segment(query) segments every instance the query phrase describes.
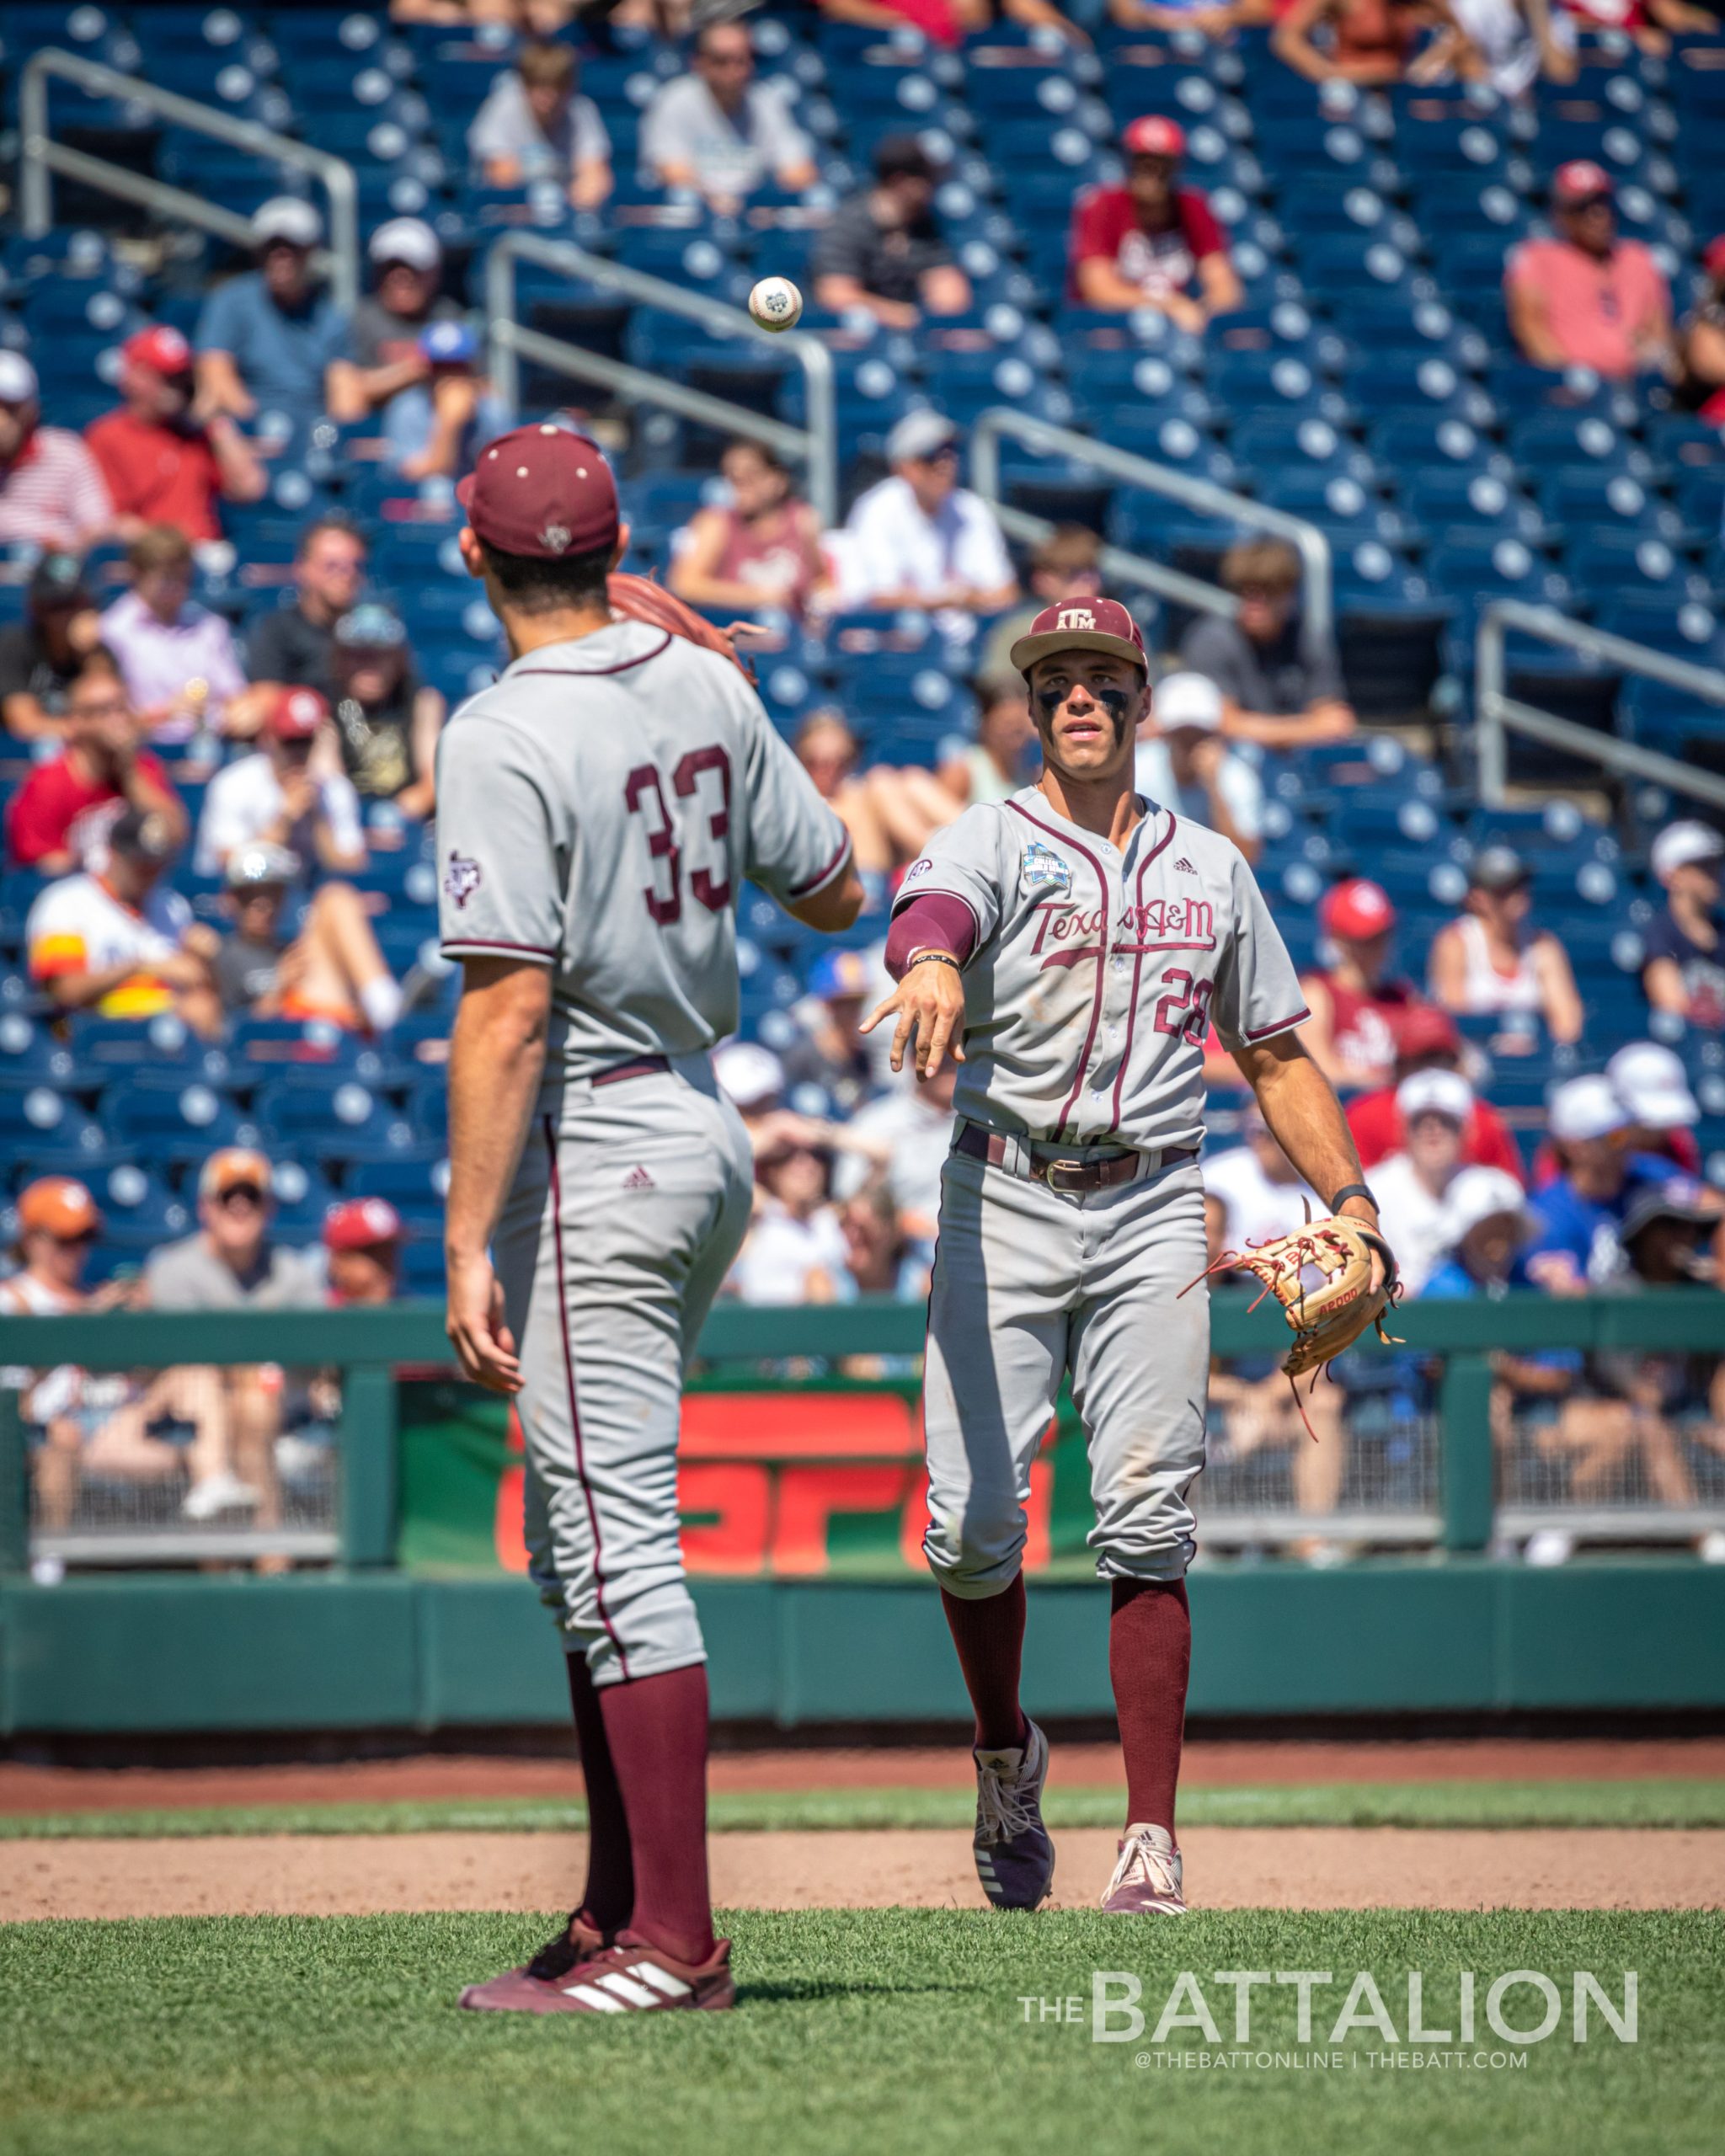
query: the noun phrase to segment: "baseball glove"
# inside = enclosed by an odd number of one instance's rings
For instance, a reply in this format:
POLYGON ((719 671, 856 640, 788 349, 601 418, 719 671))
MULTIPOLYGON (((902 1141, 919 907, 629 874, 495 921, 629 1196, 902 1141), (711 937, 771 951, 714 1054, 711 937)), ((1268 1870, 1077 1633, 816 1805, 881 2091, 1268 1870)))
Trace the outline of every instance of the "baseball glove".
POLYGON ((1371 1326, 1386 1344, 1401 1344, 1385 1329, 1385 1314, 1400 1298, 1401 1286, 1394 1256, 1380 1233, 1348 1217, 1338 1215, 1308 1222, 1303 1229, 1240 1251, 1225 1252, 1204 1274, 1236 1270, 1250 1272, 1263 1283, 1252 1309, 1273 1294, 1280 1302, 1295 1342, 1282 1365, 1299 1400, 1296 1380, 1309 1371, 1316 1377, 1371 1326), (1381 1288, 1372 1289, 1373 1254, 1381 1258, 1385 1277, 1381 1288))
POLYGON ((734 639, 739 632, 756 627, 755 624, 739 621, 721 630, 649 577, 615 571, 606 579, 609 600, 615 614, 647 622, 697 645, 723 654, 753 683, 752 666, 736 650, 734 639))

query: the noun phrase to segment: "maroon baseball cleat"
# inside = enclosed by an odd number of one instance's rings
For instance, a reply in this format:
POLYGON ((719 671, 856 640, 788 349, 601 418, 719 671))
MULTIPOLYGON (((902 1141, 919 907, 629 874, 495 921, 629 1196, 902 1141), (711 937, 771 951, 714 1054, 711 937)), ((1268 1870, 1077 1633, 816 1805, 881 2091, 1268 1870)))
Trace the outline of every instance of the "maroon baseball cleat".
POLYGON ((577 1912, 572 1914, 564 1930, 546 1944, 528 1963, 463 1990, 459 2003, 462 2007, 476 2010, 509 2010, 544 2013, 563 2010, 557 1984, 581 1963, 605 1950, 611 1940, 577 1912))
MULTIPOLYGON (((625 1931, 611 1945, 596 1944, 589 1954, 546 1978, 530 1974, 537 1963, 465 1991, 459 2004, 469 2009, 549 2013, 611 2014, 681 2009, 723 2010, 734 2004, 735 1988, 729 1965, 729 1941, 721 1940, 704 1963, 686 1963, 625 1931)), ((547 1952, 562 1948, 559 1940, 547 1952)))

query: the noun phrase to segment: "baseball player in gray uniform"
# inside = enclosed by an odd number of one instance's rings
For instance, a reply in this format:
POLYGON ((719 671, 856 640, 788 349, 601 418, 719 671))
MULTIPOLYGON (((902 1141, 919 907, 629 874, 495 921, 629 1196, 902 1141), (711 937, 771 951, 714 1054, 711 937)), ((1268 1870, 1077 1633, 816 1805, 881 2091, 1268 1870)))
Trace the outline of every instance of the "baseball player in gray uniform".
POLYGON ((1041 780, 1000 804, 973 804, 906 872, 889 937, 888 963, 900 985, 868 1023, 895 1019, 894 1068, 912 1043, 919 1080, 958 1058, 955 1139, 945 1167, 927 1337, 925 1402, 930 1518, 925 1541, 975 1713, 978 1875, 996 1906, 1034 1908, 1050 1890, 1055 1855, 1039 1809, 1049 1747, 1018 1701, 1025 1604, 1022 1572, 1029 1471, 1067 1375, 1089 1443, 1097 1572, 1112 1583, 1110 1667, 1129 1784, 1126 1831, 1102 1906, 1116 1913, 1184 1909, 1173 1812, 1191 1637, 1183 1575, 1195 1547, 1188 1492, 1203 1464, 1210 1347, 1203 1187, 1196 1161, 1204 1134, 1203 1044, 1212 1024, 1235 1058, 1291 1162, 1331 1206, 1376 1221, 1339 1102, 1294 1031, 1306 1015, 1295 971, 1252 874, 1231 842, 1134 792, 1134 733, 1148 702, 1144 645, 1126 608, 1102 599, 1046 608, 1011 654, 1026 675, 1045 763, 1041 780))
POLYGON ((473 2009, 606 2013, 729 2005, 729 1945, 713 1939, 704 1844, 708 1695, 702 1641, 680 1559, 676 1459, 684 1362, 749 1222, 753 1163, 743 1122, 714 1084, 708 1053, 738 1021, 735 902, 745 876, 818 929, 847 926, 862 904, 847 840, 732 659, 644 620, 614 616, 606 580, 627 542, 611 473, 592 441, 549 424, 520 429, 487 446, 463 488, 462 556, 505 627, 512 663, 448 723, 439 749, 437 830, 442 947, 465 971, 449 1064, 451 1174, 446 1224, 449 1335, 470 1378, 516 1397, 526 1447, 526 1530, 532 1572, 562 1630, 590 1812, 589 1877, 569 1927, 531 1962, 462 1994, 473 2009))

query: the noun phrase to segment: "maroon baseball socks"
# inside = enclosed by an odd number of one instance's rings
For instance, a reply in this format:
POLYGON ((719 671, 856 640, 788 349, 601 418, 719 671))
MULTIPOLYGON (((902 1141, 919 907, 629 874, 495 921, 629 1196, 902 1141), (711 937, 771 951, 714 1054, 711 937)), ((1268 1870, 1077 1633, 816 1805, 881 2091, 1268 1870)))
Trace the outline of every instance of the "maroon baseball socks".
POLYGON ((569 1685, 586 1794, 589 1837, 587 1877, 578 1913, 607 1938, 628 1923, 634 1900, 634 1877, 628 1824, 595 1685, 585 1655, 578 1650, 566 1657, 569 1685))
POLYGON ((1017 1748, 1026 1743, 1028 1724, 1019 1701, 1020 1675, 1026 1620, 1026 1593, 1022 1572, 1003 1593, 981 1599, 960 1598, 941 1588, 942 1603, 975 1716, 975 1748, 991 1751, 1017 1748))
POLYGON ((1191 1625, 1184 1579, 1164 1582, 1118 1579, 1113 1581, 1109 1665, 1128 1783, 1128 1823, 1160 1825, 1172 1833, 1190 1658, 1191 1625))
POLYGON ((705 1666, 699 1664, 598 1688, 596 1694, 625 1820, 633 1887, 633 1908, 626 1920, 629 1934, 687 1964, 704 1964, 713 1954, 706 1842, 706 1780, 709 1702, 705 1666))

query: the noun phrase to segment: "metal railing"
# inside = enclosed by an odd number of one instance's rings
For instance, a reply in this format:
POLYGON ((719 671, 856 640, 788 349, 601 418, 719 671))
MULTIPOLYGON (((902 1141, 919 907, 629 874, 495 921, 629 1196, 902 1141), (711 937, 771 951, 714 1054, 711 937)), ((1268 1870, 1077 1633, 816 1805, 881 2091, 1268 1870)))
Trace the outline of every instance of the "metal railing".
POLYGON ((1573 620, 1551 609, 1505 598, 1487 606, 1478 624, 1476 643, 1476 712, 1479 792, 1487 808, 1507 805, 1508 734, 1512 732, 1635 778, 1725 807, 1725 778, 1652 750, 1622 741, 1522 702, 1507 694, 1507 633, 1510 629, 1683 690, 1709 703, 1725 707, 1725 671, 1702 667, 1573 620))
MULTIPOLYGON (((1242 523, 1285 538, 1299 550, 1304 570, 1303 608, 1306 622, 1315 639, 1327 639, 1333 629, 1334 612, 1332 559, 1328 541, 1319 526, 1242 495, 1065 428, 1025 416, 1007 408, 992 407, 981 413, 971 430, 972 478, 976 491, 995 509, 1005 528, 1020 536, 1039 536, 1049 528, 1005 504, 1001 483, 999 441, 1004 436, 1039 453, 1076 460, 1142 489, 1177 501, 1202 515, 1242 523), (1029 522, 1041 526, 1036 534, 1027 530, 1029 522)), ((1178 602, 1220 614, 1235 611, 1232 596, 1216 587, 1135 554, 1129 572, 1178 602)))
POLYGON ((21 223, 26 237, 43 237, 52 227, 51 173, 56 173, 243 245, 249 241, 249 220, 228 208, 55 141, 50 132, 48 82, 51 77, 67 81, 90 95, 137 104, 170 123, 310 175, 323 186, 328 196, 329 243, 323 255, 334 297, 344 308, 354 305, 360 291, 357 184, 354 169, 346 161, 291 137, 92 61, 52 47, 35 52, 24 67, 19 88, 21 223))
POLYGON ((512 408, 519 408, 518 359, 524 358, 694 420, 756 439, 806 466, 808 497, 824 529, 837 524, 839 513, 836 390, 831 355, 818 339, 804 332, 766 333, 745 312, 568 243, 527 232, 510 232, 489 251, 485 266, 485 305, 489 327, 490 376, 499 398, 512 408), (680 315, 719 337, 744 339, 788 351, 804 371, 806 390, 807 427, 798 427, 523 326, 517 318, 515 264, 525 259, 600 289, 680 315))

